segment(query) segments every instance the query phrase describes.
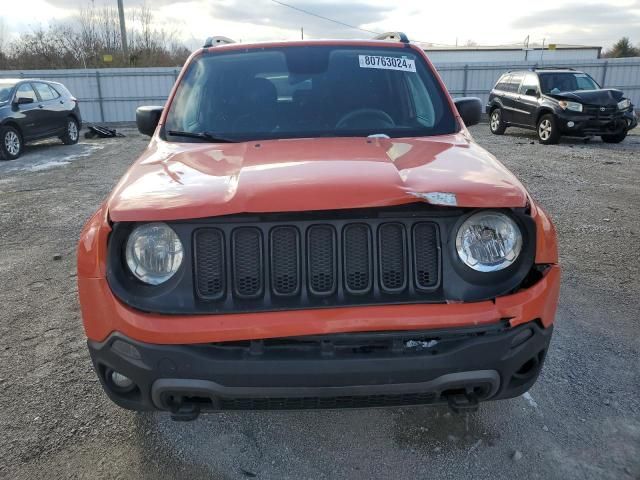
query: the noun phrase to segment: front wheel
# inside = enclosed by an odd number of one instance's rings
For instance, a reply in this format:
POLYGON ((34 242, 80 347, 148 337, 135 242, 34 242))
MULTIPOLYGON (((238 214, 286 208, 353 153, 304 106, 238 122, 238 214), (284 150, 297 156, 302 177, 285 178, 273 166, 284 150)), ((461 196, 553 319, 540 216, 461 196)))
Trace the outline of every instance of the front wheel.
POLYGON ((71 145, 77 143, 79 139, 79 133, 78 122, 74 118, 70 117, 67 119, 65 133, 63 136, 59 137, 65 145, 71 145))
POLYGON ((0 128, 0 160, 11 160, 16 159, 21 155, 23 148, 23 141, 19 131, 15 128, 10 126, 0 128))
POLYGON ((556 123, 555 117, 551 114, 544 114, 539 120, 537 126, 537 132, 540 144, 557 144, 559 140, 560 136, 556 123))
POLYGON ((624 131, 622 132, 617 134, 613 134, 603 135, 601 137, 604 143, 619 143, 623 141, 626 137, 628 132, 624 131))
POLYGON ((506 130, 506 126, 502 118, 501 108, 495 108, 490 115, 490 131, 494 134, 498 135, 502 135, 506 130))

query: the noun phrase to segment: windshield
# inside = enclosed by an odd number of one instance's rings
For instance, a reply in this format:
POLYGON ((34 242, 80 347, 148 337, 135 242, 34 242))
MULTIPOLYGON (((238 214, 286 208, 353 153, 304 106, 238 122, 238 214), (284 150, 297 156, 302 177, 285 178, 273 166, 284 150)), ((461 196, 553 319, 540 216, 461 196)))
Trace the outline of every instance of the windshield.
POLYGON ((5 102, 9 100, 12 91, 14 86, 15 86, 15 83, 4 82, 0 82, 0 102, 5 102))
POLYGON ((582 90, 595 90, 600 88, 591 77, 584 73, 563 72, 561 73, 549 73, 539 74, 542 92, 546 94, 557 94, 562 92, 566 92, 582 90))
POLYGON ((165 127, 169 140, 186 141, 178 132, 203 133, 223 139, 239 141, 257 139, 332 136, 363 136, 382 134, 392 137, 437 135, 457 132, 457 124, 443 90, 421 57, 410 49, 320 46, 292 47, 206 53, 192 62, 178 89, 167 116, 165 127))

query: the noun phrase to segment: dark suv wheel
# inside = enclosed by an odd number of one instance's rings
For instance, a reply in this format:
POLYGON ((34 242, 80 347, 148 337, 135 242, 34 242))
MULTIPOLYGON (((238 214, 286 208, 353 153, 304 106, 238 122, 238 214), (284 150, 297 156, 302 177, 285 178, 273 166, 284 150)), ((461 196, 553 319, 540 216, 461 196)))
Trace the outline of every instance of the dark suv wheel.
POLYGON ((539 142, 543 144, 557 144, 559 140, 560 136, 559 130, 558 130, 555 117, 553 114, 546 114, 541 116, 538 122, 536 131, 537 131, 539 142))
POLYGON ((78 123, 73 117, 69 117, 67 120, 65 134, 62 136, 60 138, 64 144, 69 145, 77 143, 79 139, 79 132, 78 123))
POLYGON ((623 141, 626 137, 627 136, 627 132, 625 131, 617 134, 602 135, 601 137, 604 143, 619 143, 623 141))
POLYGON ((490 130, 493 134, 500 135, 504 133, 506 129, 506 126, 502 118, 502 112, 500 108, 496 108, 491 111, 489 122, 490 130))
POLYGON ((17 159, 21 155, 23 148, 23 142, 21 134, 16 128, 9 126, 5 126, 0 129, 0 159, 9 160, 17 159))

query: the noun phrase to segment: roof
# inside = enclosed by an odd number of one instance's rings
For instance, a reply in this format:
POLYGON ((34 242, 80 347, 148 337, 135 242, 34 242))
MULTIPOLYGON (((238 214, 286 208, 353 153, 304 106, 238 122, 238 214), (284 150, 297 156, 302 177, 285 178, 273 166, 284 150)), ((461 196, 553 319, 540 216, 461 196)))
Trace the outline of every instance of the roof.
MULTIPOLYGON (((464 52, 479 51, 521 51, 525 49, 525 46, 521 44, 515 45, 514 44, 506 45, 482 46, 484 45, 470 46, 448 46, 434 45, 422 43, 423 44, 419 44, 424 50, 432 52, 439 51, 460 51, 464 52)), ((599 50, 603 47, 597 46, 576 45, 566 44, 556 44, 550 43, 543 46, 539 44, 530 44, 528 49, 533 50, 549 49, 549 45, 555 45, 555 50, 599 50)))

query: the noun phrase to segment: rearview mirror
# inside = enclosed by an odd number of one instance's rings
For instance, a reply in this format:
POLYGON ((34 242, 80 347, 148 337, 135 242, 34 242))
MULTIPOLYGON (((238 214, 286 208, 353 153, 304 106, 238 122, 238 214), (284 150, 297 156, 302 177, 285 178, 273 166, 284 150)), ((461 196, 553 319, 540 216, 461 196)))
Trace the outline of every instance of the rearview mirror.
POLYGON ((152 136, 154 133, 159 121, 163 108, 162 106, 142 106, 137 108, 136 113, 136 122, 139 132, 145 135, 152 136))
POLYGON ((537 97, 538 95, 538 91, 535 89, 528 89, 525 91, 525 95, 528 96, 533 96, 537 97))
POLYGON ((18 97, 15 99, 15 103, 19 105, 28 104, 34 103, 34 99, 30 97, 18 97))
POLYGON ((482 107, 482 103, 480 99, 475 97, 462 97, 454 99, 454 103, 463 121, 467 127, 478 124, 481 117, 482 107))

